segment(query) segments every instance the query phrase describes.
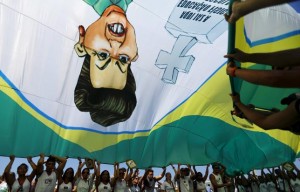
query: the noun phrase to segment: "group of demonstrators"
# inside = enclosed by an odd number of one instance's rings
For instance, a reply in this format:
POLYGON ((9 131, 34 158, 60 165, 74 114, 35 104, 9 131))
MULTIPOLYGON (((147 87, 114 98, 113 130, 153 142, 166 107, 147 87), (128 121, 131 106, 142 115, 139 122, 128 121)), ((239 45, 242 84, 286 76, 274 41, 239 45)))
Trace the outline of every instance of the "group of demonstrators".
POLYGON ((10 156, 10 160, 0 180, 0 192, 155 192, 212 192, 287 192, 300 192, 300 171, 293 163, 289 164, 289 169, 281 167, 269 169, 267 174, 261 169, 261 173, 258 177, 254 172, 246 174, 239 174, 239 176, 230 176, 226 174, 226 169, 221 163, 212 163, 212 171, 209 175, 209 169, 210 165, 207 165, 204 174, 196 170, 196 166, 181 166, 179 163, 177 167, 170 165, 174 169, 173 177, 171 172, 167 172, 164 166, 160 175, 154 176, 154 170, 150 168, 144 170, 144 174, 140 175, 139 169, 127 168, 120 168, 118 163, 113 164, 114 172, 112 178, 108 170, 100 170, 101 165, 100 162, 91 160, 82 162, 80 158, 76 173, 72 167, 64 169, 68 158, 53 156, 49 156, 45 162, 45 156, 41 154, 36 165, 29 156, 27 160, 32 169, 31 173, 28 175, 28 165, 23 163, 17 167, 17 172, 11 172, 11 168, 15 160, 15 156, 10 156))
MULTIPOLYGON (((231 53, 224 56, 230 61, 227 67, 227 74, 232 77, 236 77, 254 84, 262 85, 271 87, 290 88, 300 88, 300 80, 299 76, 300 72, 300 47, 292 49, 267 53, 246 53, 236 49, 235 53, 231 53), (237 67, 235 63, 237 61, 242 63, 247 62, 258 63, 264 65, 268 65, 272 67, 272 70, 254 70, 237 67)), ((236 92, 231 95, 235 107, 233 113, 234 114, 251 122, 266 130, 273 129, 278 129, 287 130, 297 134, 300 134, 300 94, 294 93, 281 100, 281 104, 288 105, 283 111, 275 110, 268 110, 270 111, 256 109, 254 105, 247 105, 241 102, 240 97, 236 92)), ((245 1, 235 1, 232 6, 232 15, 225 15, 225 19, 230 23, 234 23, 241 17, 258 9, 289 2, 293 0, 249 0, 245 1)))

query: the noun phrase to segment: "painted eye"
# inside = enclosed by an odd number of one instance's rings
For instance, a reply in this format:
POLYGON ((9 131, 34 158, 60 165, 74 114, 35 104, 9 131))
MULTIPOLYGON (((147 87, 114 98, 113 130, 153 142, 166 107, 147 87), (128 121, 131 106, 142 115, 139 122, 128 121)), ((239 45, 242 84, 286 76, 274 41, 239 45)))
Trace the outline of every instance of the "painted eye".
POLYGON ((99 60, 104 60, 108 58, 109 57, 109 53, 101 51, 97 52, 97 53, 99 60))
POLYGON ((127 64, 129 62, 130 58, 126 55, 119 55, 119 61, 123 63, 123 64, 127 64))

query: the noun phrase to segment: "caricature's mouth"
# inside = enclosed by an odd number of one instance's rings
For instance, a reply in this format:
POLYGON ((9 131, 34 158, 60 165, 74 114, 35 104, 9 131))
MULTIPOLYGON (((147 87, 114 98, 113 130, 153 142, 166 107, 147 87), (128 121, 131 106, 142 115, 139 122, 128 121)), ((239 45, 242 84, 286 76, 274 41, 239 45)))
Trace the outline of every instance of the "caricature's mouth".
POLYGON ((119 37, 124 35, 125 34, 125 30, 124 26, 120 23, 115 23, 111 24, 108 24, 108 28, 111 34, 115 36, 118 36, 119 37))

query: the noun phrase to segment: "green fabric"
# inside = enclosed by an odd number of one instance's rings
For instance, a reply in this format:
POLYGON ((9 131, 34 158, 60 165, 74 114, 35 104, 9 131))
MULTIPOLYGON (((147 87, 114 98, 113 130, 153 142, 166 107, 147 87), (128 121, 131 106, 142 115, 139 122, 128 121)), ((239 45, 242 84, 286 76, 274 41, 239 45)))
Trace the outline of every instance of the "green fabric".
POLYGON ((96 12, 101 16, 105 9, 111 5, 116 5, 123 9, 126 12, 127 9, 129 4, 133 1, 131 0, 83 0, 87 3, 93 7, 96 12))

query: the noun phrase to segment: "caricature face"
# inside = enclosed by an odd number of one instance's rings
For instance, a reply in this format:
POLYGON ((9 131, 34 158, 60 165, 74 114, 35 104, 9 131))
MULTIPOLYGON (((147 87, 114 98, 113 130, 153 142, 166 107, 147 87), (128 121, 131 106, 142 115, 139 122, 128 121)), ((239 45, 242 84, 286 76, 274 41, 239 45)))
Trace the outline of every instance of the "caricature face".
POLYGON ((86 32, 83 43, 86 53, 90 55, 91 58, 90 63, 90 74, 91 82, 94 88, 105 88, 122 89, 125 87, 127 78, 127 71, 129 64, 137 59, 138 52, 136 42, 134 29, 127 19, 123 10, 117 6, 113 5, 106 9, 98 20, 89 26, 86 32))

